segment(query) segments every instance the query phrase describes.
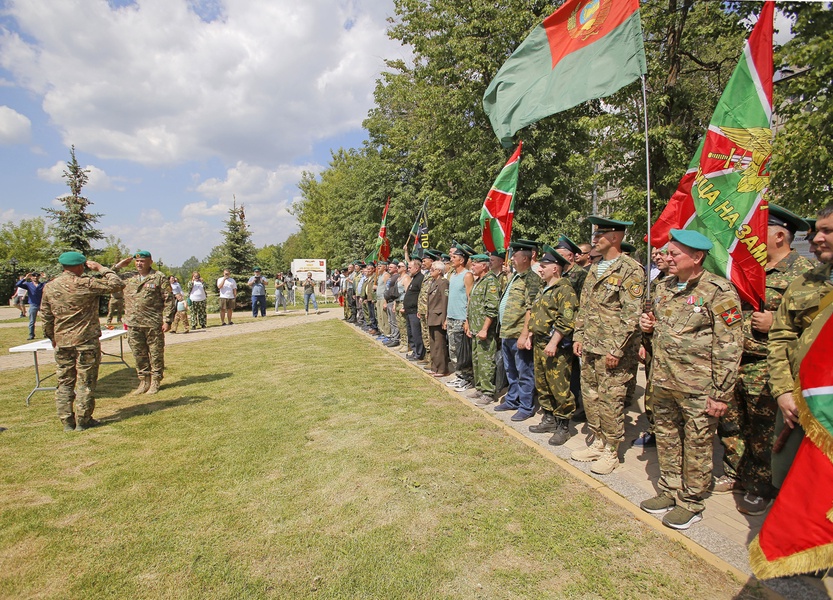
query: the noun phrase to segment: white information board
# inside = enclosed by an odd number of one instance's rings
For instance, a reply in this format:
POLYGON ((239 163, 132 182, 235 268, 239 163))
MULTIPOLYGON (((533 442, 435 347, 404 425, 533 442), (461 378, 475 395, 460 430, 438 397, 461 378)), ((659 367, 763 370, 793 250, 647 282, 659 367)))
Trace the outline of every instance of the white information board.
POLYGON ((307 278, 307 274, 311 272, 313 280, 320 282, 326 281, 327 275, 326 260, 322 259, 294 259, 291 264, 292 275, 302 281, 307 278))

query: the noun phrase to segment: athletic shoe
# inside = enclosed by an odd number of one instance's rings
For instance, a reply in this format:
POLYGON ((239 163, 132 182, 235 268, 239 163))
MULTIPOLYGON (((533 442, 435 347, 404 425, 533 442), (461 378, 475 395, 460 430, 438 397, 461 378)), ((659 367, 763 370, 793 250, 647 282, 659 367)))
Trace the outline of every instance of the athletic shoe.
POLYGON ((742 496, 738 501, 737 506, 738 511, 749 516, 756 516, 763 515, 768 509, 772 501, 772 500, 761 497, 748 492, 742 496))
POLYGON ((690 511, 680 506, 677 506, 666 514, 662 521, 664 525, 679 530, 686 530, 692 525, 703 519, 700 513, 690 511))
POLYGON ((642 510, 651 514, 664 514, 673 509, 676 505, 675 499, 663 493, 652 498, 645 500, 640 503, 640 507, 642 510))

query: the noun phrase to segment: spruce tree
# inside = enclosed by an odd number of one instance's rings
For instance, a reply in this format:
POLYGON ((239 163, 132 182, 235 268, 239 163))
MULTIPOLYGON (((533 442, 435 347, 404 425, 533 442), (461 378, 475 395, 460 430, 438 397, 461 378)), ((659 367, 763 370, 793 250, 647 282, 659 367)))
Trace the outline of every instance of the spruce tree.
POLYGON ((74 144, 71 148, 71 159, 67 164, 62 176, 66 179, 71 193, 57 199, 63 205, 63 209, 49 208, 44 209, 54 224, 54 233, 57 245, 63 250, 74 250, 88 256, 97 252, 92 246, 91 242, 105 238, 103 232, 95 227, 102 214, 87 212, 88 207, 93 204, 90 200, 82 195, 82 189, 87 184, 89 170, 81 168, 76 159, 74 144))
POLYGON ((244 206, 237 207, 235 202, 232 209, 228 209, 229 217, 225 222, 226 228, 223 232, 224 238, 221 255, 224 262, 223 267, 229 269, 236 278, 251 272, 255 265, 256 250, 251 238, 251 233, 246 225, 244 206))

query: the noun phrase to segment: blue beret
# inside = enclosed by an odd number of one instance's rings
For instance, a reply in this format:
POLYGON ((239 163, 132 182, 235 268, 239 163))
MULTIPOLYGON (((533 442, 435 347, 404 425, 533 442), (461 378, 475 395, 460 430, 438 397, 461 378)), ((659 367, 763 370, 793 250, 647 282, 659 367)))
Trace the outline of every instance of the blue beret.
POLYGON ((687 230, 671 229, 669 235, 671 239, 690 248, 697 250, 702 250, 707 252, 713 248, 713 244, 712 241, 702 234, 693 230, 687 230))

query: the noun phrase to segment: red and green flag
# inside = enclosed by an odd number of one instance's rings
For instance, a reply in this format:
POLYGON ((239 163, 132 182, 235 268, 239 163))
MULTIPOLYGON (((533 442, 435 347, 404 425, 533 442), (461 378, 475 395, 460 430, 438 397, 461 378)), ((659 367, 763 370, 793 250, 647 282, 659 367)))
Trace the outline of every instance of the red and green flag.
POLYGON ((588 100, 609 96, 647 72, 638 0, 568 0, 530 33, 498 71, 485 93, 482 103, 494 130, 504 147, 511 147, 514 134, 522 128, 545 117, 568 109, 588 100))
POLYGON ((750 545, 750 564, 756 577, 763 579, 827 570, 833 567, 833 371, 830 367, 830 357, 833 353, 833 303, 818 314, 810 329, 817 334, 800 363, 799 374, 800 393, 793 393, 799 412, 799 420, 806 433, 788 473, 759 533, 750 545))
POLYGON ((365 262, 371 262, 377 260, 382 260, 387 261, 390 256, 391 248, 390 243, 386 235, 386 219, 390 201, 390 197, 388 197, 383 213, 379 231, 374 250, 365 260, 365 262))
POLYGON ((651 230, 652 245, 658 248, 667 242, 670 229, 693 229, 709 237, 715 244, 704 265, 707 270, 731 280, 744 300, 758 308, 764 297, 768 207, 765 197, 770 178, 769 167, 773 135, 771 130, 773 58, 772 46, 774 1, 767 1, 745 46, 741 58, 718 103, 707 131, 675 193, 651 230))
POLYGON ((516 150, 505 165, 488 193, 481 211, 480 219, 483 243, 487 250, 491 252, 508 248, 510 242, 513 217, 514 213, 514 201, 518 178, 518 171, 522 145, 520 141, 516 150))

